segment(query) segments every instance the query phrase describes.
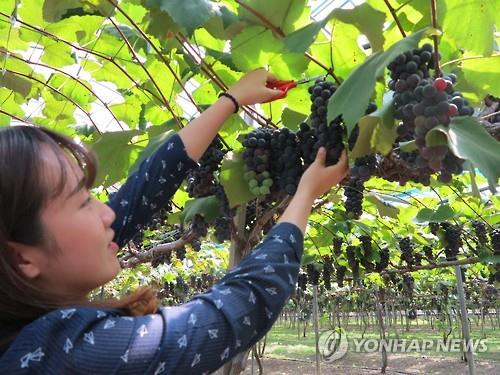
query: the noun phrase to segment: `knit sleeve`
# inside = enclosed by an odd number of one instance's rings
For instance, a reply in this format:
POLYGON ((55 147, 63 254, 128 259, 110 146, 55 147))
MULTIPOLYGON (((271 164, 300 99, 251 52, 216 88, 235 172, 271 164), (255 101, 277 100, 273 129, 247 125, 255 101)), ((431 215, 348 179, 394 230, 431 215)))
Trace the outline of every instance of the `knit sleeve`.
POLYGON ((185 147, 180 137, 176 133, 158 148, 154 154, 142 162, 138 170, 129 177, 124 184, 117 192, 110 195, 108 205, 115 211, 116 219, 112 226, 115 232, 115 242, 121 247, 133 237, 141 226, 149 222, 151 218, 155 213, 168 206, 171 198, 178 189, 189 170, 197 166, 196 162, 189 158, 186 152, 185 147))

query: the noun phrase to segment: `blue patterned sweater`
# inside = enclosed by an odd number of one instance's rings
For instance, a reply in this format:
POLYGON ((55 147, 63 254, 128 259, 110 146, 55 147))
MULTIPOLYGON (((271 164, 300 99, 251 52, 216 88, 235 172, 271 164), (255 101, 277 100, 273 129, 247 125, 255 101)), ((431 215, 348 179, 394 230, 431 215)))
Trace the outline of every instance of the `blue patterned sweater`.
MULTIPOLYGON (((196 374, 210 374, 240 352, 249 348, 265 335, 275 321, 295 287, 303 248, 303 235, 294 224, 282 223, 275 226, 252 253, 207 292, 196 296, 190 302, 174 307, 162 307, 154 314, 137 317, 126 316, 122 310, 75 306, 53 311, 26 326, 0 358, 0 374, 58 374, 149 374, 153 375, 196 374)), ((149 158, 144 161, 137 172, 131 175, 119 191, 111 196, 108 204, 115 210, 117 216, 113 228, 116 233, 115 241, 122 247, 136 232, 138 227, 149 221, 151 215, 166 206, 188 172, 196 164, 187 155, 181 139, 176 135, 167 141, 149 158)))

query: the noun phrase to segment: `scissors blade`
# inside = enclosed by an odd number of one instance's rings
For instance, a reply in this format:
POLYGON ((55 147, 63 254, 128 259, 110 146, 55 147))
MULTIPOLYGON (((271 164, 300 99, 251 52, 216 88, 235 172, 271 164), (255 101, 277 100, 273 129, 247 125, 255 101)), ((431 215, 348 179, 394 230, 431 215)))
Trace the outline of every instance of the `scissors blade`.
POLYGON ((298 80, 297 79, 296 84, 302 84, 306 83, 320 79, 320 80, 324 80, 326 76, 324 75, 319 75, 315 76, 298 80))

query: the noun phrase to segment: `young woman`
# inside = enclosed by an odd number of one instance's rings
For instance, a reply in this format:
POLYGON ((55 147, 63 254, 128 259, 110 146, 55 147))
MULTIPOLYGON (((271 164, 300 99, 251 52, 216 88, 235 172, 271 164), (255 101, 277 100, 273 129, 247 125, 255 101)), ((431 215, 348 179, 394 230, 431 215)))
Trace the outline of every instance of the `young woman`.
POLYGON ((320 150, 315 161, 303 175, 296 194, 277 224, 251 254, 206 293, 196 296, 192 301, 177 307, 158 308, 153 292, 147 288, 120 300, 91 302, 87 298, 89 292, 114 278, 120 269, 116 253, 152 215, 166 205, 187 173, 207 148, 223 123, 239 106, 268 101, 282 92, 266 88, 266 82, 276 80, 264 70, 257 70, 246 75, 211 107, 159 147, 104 205, 89 194, 96 171, 95 161, 87 151, 67 138, 45 129, 28 126, 8 127, 0 131, 0 374, 208 374, 257 342, 271 327, 295 287, 303 246, 303 235, 313 201, 342 179, 347 170, 345 154, 336 166, 324 167, 325 149, 320 150))

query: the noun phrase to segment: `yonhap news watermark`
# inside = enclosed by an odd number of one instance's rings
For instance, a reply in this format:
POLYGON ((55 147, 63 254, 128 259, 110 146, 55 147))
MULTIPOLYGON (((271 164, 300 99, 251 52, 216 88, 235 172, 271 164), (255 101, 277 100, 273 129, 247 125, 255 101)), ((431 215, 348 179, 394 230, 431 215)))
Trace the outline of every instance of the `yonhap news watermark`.
POLYGON ((324 362, 332 362, 342 358, 346 355, 348 351, 359 353, 368 353, 381 352, 384 350, 388 353, 422 353, 428 351, 440 353, 464 352, 469 351, 473 353, 483 353, 488 351, 487 339, 475 339, 467 340, 456 338, 451 338, 445 341, 438 339, 401 339, 391 338, 383 340, 384 339, 367 338, 363 339, 355 338, 348 338, 347 333, 343 330, 329 330, 321 333, 318 344, 321 356, 324 362))

